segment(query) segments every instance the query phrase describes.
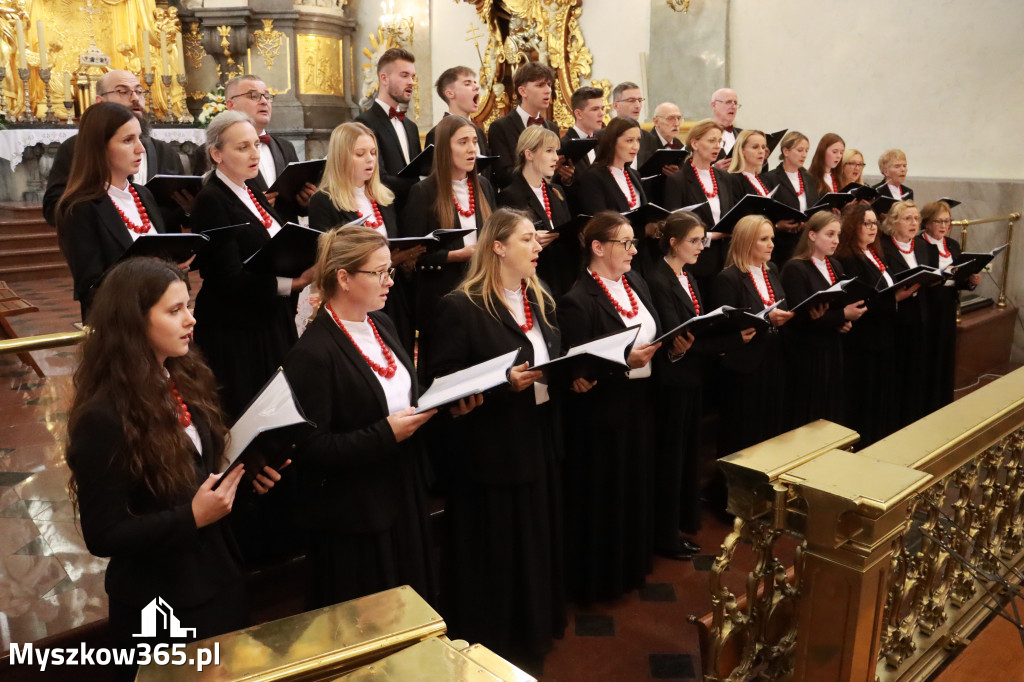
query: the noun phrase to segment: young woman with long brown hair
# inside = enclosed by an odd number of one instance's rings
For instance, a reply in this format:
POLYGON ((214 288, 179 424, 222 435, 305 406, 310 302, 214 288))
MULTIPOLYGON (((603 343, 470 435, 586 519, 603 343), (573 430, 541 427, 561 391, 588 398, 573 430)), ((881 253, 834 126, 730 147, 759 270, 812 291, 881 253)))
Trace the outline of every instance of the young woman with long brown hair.
POLYGON ((845 141, 836 133, 826 133, 819 142, 811 161, 809 172, 815 181, 817 192, 819 196, 834 192, 839 192, 845 185, 839 184, 840 165, 845 151, 845 141))

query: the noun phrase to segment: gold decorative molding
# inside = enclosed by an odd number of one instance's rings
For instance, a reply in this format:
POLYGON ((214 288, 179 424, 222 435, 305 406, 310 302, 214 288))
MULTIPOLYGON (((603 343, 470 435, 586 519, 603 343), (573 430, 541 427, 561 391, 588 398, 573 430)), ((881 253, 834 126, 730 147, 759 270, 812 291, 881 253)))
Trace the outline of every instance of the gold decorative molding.
POLYGON ((299 91, 304 94, 344 96, 343 59, 343 46, 340 38, 311 34, 299 34, 297 45, 299 80, 299 91))
MULTIPOLYGON (((188 33, 183 35, 184 51, 186 56, 189 60, 193 69, 197 70, 201 67, 203 58, 208 55, 202 45, 202 36, 199 30, 199 22, 192 22, 189 26, 190 29, 188 33)), ((203 93, 200 98, 205 97, 205 93, 203 93)))
POLYGON ((675 12, 688 13, 689 7, 690 9, 691 0, 666 0, 667 5, 675 12))
POLYGON ((275 59, 279 56, 285 34, 273 28, 273 19, 262 19, 263 28, 253 32, 254 41, 257 53, 263 57, 266 68, 269 69, 273 68, 275 59))

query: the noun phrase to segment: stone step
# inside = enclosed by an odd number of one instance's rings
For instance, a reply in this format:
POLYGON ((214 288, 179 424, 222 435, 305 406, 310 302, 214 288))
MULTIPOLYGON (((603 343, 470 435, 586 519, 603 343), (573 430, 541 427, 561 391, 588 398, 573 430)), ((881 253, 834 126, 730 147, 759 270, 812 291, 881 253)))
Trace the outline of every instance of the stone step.
POLYGON ((39 204, 33 204, 22 202, 0 202, 0 223, 5 219, 37 219, 42 220, 42 206, 39 204))
POLYGON ((31 265, 0 265, 0 281, 5 281, 9 283, 29 281, 36 281, 54 278, 70 277, 70 269, 62 259, 59 263, 55 261, 47 263, 31 265))
POLYGON ((25 249, 29 249, 59 246, 55 231, 35 232, 30 232, 10 234, 0 229, 0 254, 10 250, 25 249))
POLYGON ((21 248, 0 250, 0 270, 7 267, 53 264, 64 264, 65 260, 59 248, 55 245, 35 248, 21 248))
POLYGON ((40 217, 27 217, 25 218, 0 218, 0 235, 19 234, 49 232, 56 235, 56 228, 50 226, 40 217))

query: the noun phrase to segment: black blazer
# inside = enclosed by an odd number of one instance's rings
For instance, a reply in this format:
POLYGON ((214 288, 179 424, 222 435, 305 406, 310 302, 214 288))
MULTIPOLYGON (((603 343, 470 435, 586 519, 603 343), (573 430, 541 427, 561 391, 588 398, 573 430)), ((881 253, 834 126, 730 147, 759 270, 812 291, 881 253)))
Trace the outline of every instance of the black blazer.
MULTIPOLYGON (((883 298, 878 297, 867 302, 867 311, 852 326, 850 332, 845 335, 845 342, 857 347, 865 351, 875 353, 890 352, 894 344, 894 337, 896 306, 895 300, 891 295, 883 298)), ((864 255, 852 255, 840 259, 846 277, 856 277, 873 288, 880 288, 880 280, 884 279, 877 267, 864 255)), ((887 259, 882 256, 881 261, 885 264, 887 259)))
POLYGON ((568 224, 572 219, 569 207, 561 188, 551 183, 547 183, 548 196, 551 213, 551 219, 549 220, 542 204, 522 174, 517 172, 513 177, 510 183, 499 192, 497 200, 499 206, 523 210, 530 214, 531 219, 538 230, 556 230, 568 224))
MULTIPOLYGON (((278 176, 284 171, 288 164, 299 160, 296 152, 291 142, 284 138, 270 133, 270 143, 263 146, 269 150, 272 156, 276 172, 278 176)), ((273 207, 285 222, 297 222, 298 215, 306 215, 306 208, 299 205, 294 197, 278 196, 273 207)), ((262 193, 266 193, 270 187, 261 173, 247 183, 254 191, 258 189, 262 193)))
MULTIPOLYGON (((488 140, 493 154, 499 157, 493 164, 494 177, 499 188, 504 187, 510 183, 513 177, 516 160, 516 149, 519 137, 524 130, 525 126, 518 112, 518 107, 514 107, 509 113, 492 122, 488 131, 488 140)), ((545 118, 543 126, 558 135, 559 131, 557 124, 545 118)))
MULTIPOLYGON (((800 259, 792 258, 782 267, 781 280, 786 293, 788 307, 795 307, 814 294, 830 287, 834 284, 828 281, 810 259, 800 259)), ((799 313, 785 325, 786 333, 796 330, 806 334, 831 336, 846 323, 843 307, 832 307, 820 318, 813 321, 807 313, 799 313)), ((845 279, 845 273, 839 261, 832 257, 827 257, 837 278, 837 282, 845 279)))
MULTIPOLYGON (((665 185, 664 207, 670 211, 706 201, 707 197, 691 163, 687 162, 681 166, 679 171, 667 178, 665 185)), ((705 280, 719 272, 723 266, 728 242, 724 240, 716 240, 703 250, 692 270, 695 275, 705 280)), ((718 188, 718 197, 720 205, 720 216, 724 216, 743 195, 738 195, 736 185, 730 174, 717 169, 712 169, 718 188)), ((714 231, 714 220, 710 207, 705 205, 697 209, 696 213, 707 227, 708 232, 714 231)))
MULTIPOLYGON (((729 157, 732 156, 728 153, 727 153, 723 143, 723 145, 719 152, 716 162, 729 157)), ((743 129, 733 126, 733 130, 735 137, 739 136, 743 129)), ((735 150, 730 149, 730 153, 735 150)))
MULTIPOLYGON (((63 141, 54 156, 42 202, 44 218, 49 225, 56 226, 55 208, 65 190, 73 159, 74 149, 77 134, 63 141)), ((159 174, 184 175, 184 168, 178 153, 171 144, 146 136, 141 138, 146 153, 148 176, 159 174)), ((173 231, 177 230, 180 222, 164 220, 164 225, 173 231)), ((176 205, 167 211, 180 210, 176 205)))
MULTIPOLYGON (((696 316, 697 312, 688 291, 684 290, 672 269, 663 258, 652 264, 647 278, 653 302, 665 333, 696 316)), ((695 387, 701 384, 710 359, 709 354, 715 350, 711 345, 700 339, 695 339, 694 343, 684 356, 675 362, 663 362, 658 365, 658 380, 665 385, 684 387, 695 387)), ((705 308, 705 300, 692 275, 690 279, 702 313, 711 312, 705 308)), ((666 357, 671 345, 667 341, 665 354, 659 352, 656 357, 666 357)))
MULTIPOLYGON (((625 329, 628 325, 624 323, 606 294, 589 273, 583 271, 569 292, 558 301, 558 321, 562 336, 562 347, 563 353, 573 346, 590 341, 600 336, 625 329)), ((656 321, 656 336, 662 332, 662 325, 649 289, 645 281, 638 273, 631 271, 624 275, 634 293, 656 321)), ((627 371, 600 378, 597 386, 588 393, 599 390, 603 392, 609 387, 628 380, 627 371)))
MULTIPOLYGON (((318 191, 311 198, 309 202, 309 226, 320 231, 324 231, 347 224, 360 218, 355 211, 340 210, 336 208, 328 194, 323 191, 318 191)), ((394 203, 386 206, 378 203, 381 214, 388 237, 398 237, 398 223, 394 203)))
MULTIPOLYGON (((749 274, 741 271, 734 265, 726 268, 714 278, 712 294, 712 309, 727 305, 737 308, 744 308, 753 313, 761 312, 765 306, 749 274)), ((722 359, 722 367, 735 373, 749 373, 757 371, 768 358, 772 348, 777 342, 776 334, 770 329, 758 331, 748 343, 735 344, 735 338, 731 339, 730 348, 725 353, 722 359)), ((778 270, 774 263, 768 263, 768 280, 773 290, 776 300, 786 298, 786 293, 778 275, 778 270)), ((785 301, 780 307, 785 310, 789 307, 785 301)), ((739 337, 738 331, 733 337, 739 337)))
MULTIPOLYGON (((776 201, 799 210, 800 206, 796 188, 794 188, 781 163, 776 168, 760 175, 761 178, 770 189, 777 186, 779 188, 774 197, 776 201)), ((799 171, 803 179, 807 203, 807 208, 813 207, 820 197, 816 188, 816 179, 806 170, 800 167, 799 171)))
MULTIPOLYGON (((891 196, 891 192, 887 188, 888 181, 884 176, 881 182, 871 187, 884 195, 882 196, 891 196)), ((914 200, 914 190, 905 185, 901 185, 903 191, 905 196, 905 200, 914 200)))
MULTIPOLYGON (((737 172, 728 174, 734 181, 733 191, 737 201, 748 194, 760 195, 759 188, 754 187, 750 180, 741 172, 737 172)), ((774 188, 777 181, 775 177, 768 174, 757 174, 758 178, 764 186, 764 189, 769 192, 774 188)))
MULTIPOLYGON (((925 299, 929 292, 928 288, 921 287, 916 294, 906 299, 898 304, 898 313, 902 319, 918 321, 923 324, 927 315, 927 310, 925 299)), ((881 245, 890 274, 895 280, 895 275, 910 269, 892 238, 883 234, 880 238, 881 245)), ((914 255, 919 265, 929 265, 931 258, 927 244, 921 239, 912 240, 914 255)))
POLYGON ((547 183, 549 204, 552 216, 549 220, 542 204, 521 173, 517 173, 510 184, 501 191, 498 197, 499 205, 526 211, 538 230, 557 230, 560 236, 542 250, 538 265, 538 274, 556 296, 563 294, 571 287, 577 276, 580 268, 581 252, 579 241, 579 224, 573 219, 563 191, 559 186, 547 183))
MULTIPOLYGON (((78 203, 57 227, 59 244, 71 270, 74 284, 74 299, 80 301, 84 318, 95 293, 94 289, 107 269, 116 263, 133 242, 129 232, 108 195, 104 193, 100 198, 78 203)), ((145 206, 154 229, 161 234, 165 231, 161 216, 152 194, 143 186, 132 184, 145 206)))
MULTIPOLYGON (((579 194, 582 213, 593 215, 602 210, 610 210, 622 213, 629 211, 629 199, 622 191, 607 167, 592 167, 578 174, 576 181, 579 194)), ((648 200, 641 184, 639 175, 631 166, 627 166, 626 170, 639 201, 638 207, 647 204, 648 200)))
MULTIPOLYGON (((211 229, 244 223, 234 238, 214 239, 196 259, 203 281, 196 303, 196 317, 204 325, 242 329, 254 329, 266 326, 277 305, 277 281, 273 275, 253 273, 243 268, 243 262, 271 239, 268 232, 252 211, 213 173, 197 195, 192 216, 192 228, 194 232, 207 232, 211 229)), ((254 196, 263 208, 281 224, 280 217, 261 192, 253 192, 254 196)))
MULTIPOLYGON (((300 446, 295 458, 300 472, 303 494, 302 525, 333 532, 356 533, 378 532, 392 525, 401 511, 403 477, 413 471, 421 447, 418 435, 398 444, 387 421, 389 412, 383 388, 360 352, 323 308, 288 354, 284 364, 285 373, 306 416, 318 426, 300 446)), ((411 399, 414 405, 419 393, 415 367, 399 341, 394 325, 386 315, 378 311, 369 314, 383 341, 412 377, 411 399)))
MULTIPOLYGON (((451 423, 449 431, 455 441, 449 451, 455 456, 454 470, 469 481, 477 484, 503 486, 538 480, 545 475, 545 441, 550 438, 539 425, 534 391, 531 387, 518 393, 504 387, 486 395, 483 405, 451 423)), ((438 305, 427 356, 427 377, 436 378, 520 348, 516 364, 529 361, 532 367, 535 363, 533 345, 501 301, 497 302, 497 319, 485 310, 481 301, 471 300, 465 293, 458 291, 445 296, 438 305)), ((541 332, 550 358, 559 357, 561 341, 558 330, 544 321, 539 304, 532 291, 528 291, 534 322, 541 332)), ((547 307, 546 315, 553 323, 554 311, 547 307)), ((558 399, 553 396, 548 406, 553 407, 558 399)), ((560 387, 551 386, 552 393, 560 387)))
MULTIPOLYGON (((916 242, 920 242, 926 247, 927 258, 924 262, 919 259, 919 264, 925 264, 937 268, 939 265, 939 251, 938 246, 932 244, 926 240, 923 232, 915 238, 916 242)), ((954 263, 962 256, 962 249, 960 243, 946 236, 945 243, 954 263)), ((966 282, 958 287, 964 289, 974 289, 966 282)))
MULTIPOLYGON (((410 189, 418 180, 401 178, 397 175, 407 164, 396 132, 386 111, 374 100, 369 108, 358 115, 355 120, 367 126, 374 132, 378 148, 378 156, 382 181, 395 193, 399 211, 404 204, 410 189)), ((410 163, 422 150, 418 128, 414 121, 407 116, 402 121, 408 141, 410 163)))
POLYGON ((197 530, 191 506, 192 497, 209 474, 217 470, 217 458, 204 414, 197 410, 192 411, 193 422, 200 436, 203 451, 201 456, 186 437, 195 473, 194 485, 170 502, 156 499, 129 474, 124 454, 124 434, 119 415, 115 413, 109 400, 100 394, 90 401, 70 434, 67 458, 77 480, 81 529, 88 549, 93 555, 110 558, 105 577, 106 590, 111 599, 140 608, 159 595, 177 608, 191 608, 208 602, 242 579, 240 557, 225 519, 197 530))

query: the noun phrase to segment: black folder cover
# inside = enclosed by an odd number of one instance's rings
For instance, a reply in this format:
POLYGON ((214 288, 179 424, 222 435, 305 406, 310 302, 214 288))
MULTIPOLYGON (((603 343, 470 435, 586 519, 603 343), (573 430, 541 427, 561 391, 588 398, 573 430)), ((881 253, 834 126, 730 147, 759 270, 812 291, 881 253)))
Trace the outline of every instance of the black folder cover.
POLYGON ((174 200, 171 195, 179 191, 185 191, 194 196, 202 189, 203 180, 202 176, 188 175, 174 175, 158 174, 151 177, 144 186, 154 195, 158 203, 165 204, 173 204, 174 200))
POLYGON ((287 223, 271 240, 245 261, 246 268, 254 272, 268 273, 281 277, 296 278, 315 263, 318 239, 322 233, 320 231, 293 223, 287 223))
POLYGON ((425 176, 430 174, 433 161, 434 145, 431 144, 426 146, 417 156, 412 159, 406 167, 399 171, 398 177, 414 180, 418 180, 420 176, 425 176))
POLYGON ((318 185, 322 177, 326 162, 325 158, 307 161, 291 162, 286 167, 266 193, 276 192, 285 197, 293 197, 301 191, 306 183, 318 185))
POLYGON ((641 177, 646 177, 660 174, 663 167, 667 165, 680 165, 691 155, 685 148, 675 149, 662 148, 654 151, 648 159, 642 165, 639 170, 641 177))
POLYGON ((118 260, 123 260, 134 257, 153 257, 165 259, 177 263, 183 263, 207 246, 211 240, 205 234, 183 233, 169 233, 165 234, 146 234, 139 236, 118 260))
POLYGON ((563 156, 570 161, 574 163, 585 156, 599 144, 597 138, 577 138, 566 140, 557 153, 559 156, 563 156))

